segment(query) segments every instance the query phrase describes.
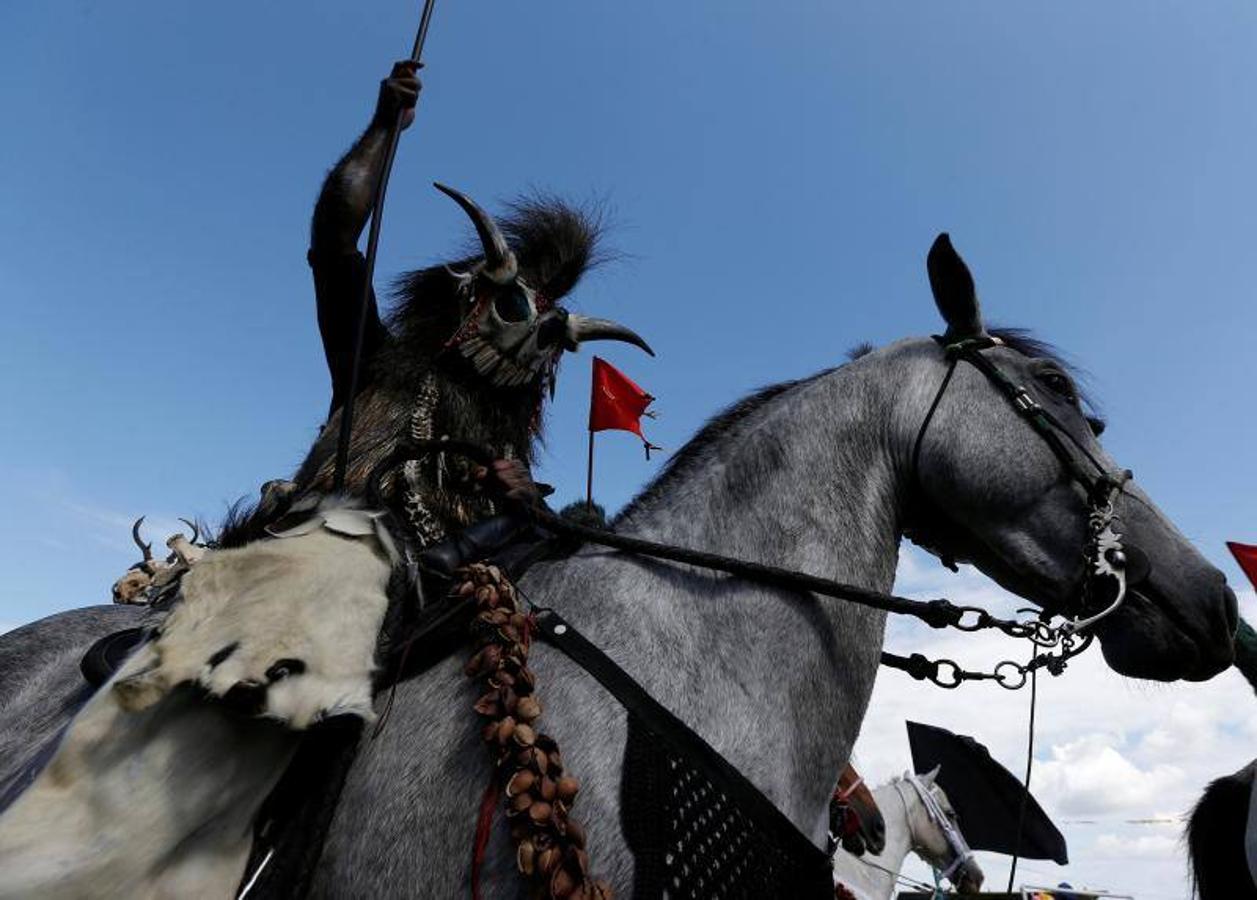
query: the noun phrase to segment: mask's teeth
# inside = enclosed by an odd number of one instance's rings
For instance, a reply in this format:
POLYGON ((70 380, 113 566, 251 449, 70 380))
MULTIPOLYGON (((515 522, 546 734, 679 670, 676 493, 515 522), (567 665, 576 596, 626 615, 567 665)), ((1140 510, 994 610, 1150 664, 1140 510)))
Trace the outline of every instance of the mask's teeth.
POLYGON ((497 358, 495 352, 489 346, 482 346, 475 354, 472 358, 474 364, 477 370, 480 374, 486 374, 493 368, 497 358))
POLYGON ((495 373, 496 381, 500 386, 511 387, 518 385, 520 383, 520 374, 521 370, 516 362, 507 358, 501 358, 499 361, 499 367, 495 373))

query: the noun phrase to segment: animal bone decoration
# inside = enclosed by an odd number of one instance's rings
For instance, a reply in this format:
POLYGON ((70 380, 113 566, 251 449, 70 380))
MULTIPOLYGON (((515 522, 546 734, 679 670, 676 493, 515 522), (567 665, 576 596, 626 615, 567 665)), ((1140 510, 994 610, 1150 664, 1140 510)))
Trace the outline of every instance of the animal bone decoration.
POLYGON ((654 356, 648 344, 632 330, 616 322, 569 313, 518 276, 518 260, 494 219, 462 192, 438 183, 435 187, 456 201, 471 219, 483 247, 484 257, 466 272, 449 271, 460 283, 460 292, 470 307, 464 320, 445 346, 457 349, 481 375, 500 387, 520 387, 543 375, 552 390, 554 369, 562 350, 575 350, 581 342, 591 340, 617 340, 631 343, 654 356))
POLYGON ((151 544, 141 539, 140 528, 146 516, 140 516, 132 526, 132 538, 143 554, 142 560, 131 567, 112 587, 113 602, 119 604, 148 605, 156 593, 192 567, 204 554, 207 545, 199 542, 201 533, 197 524, 187 519, 180 518, 192 531, 191 538, 181 533, 170 536, 165 543, 172 552, 163 560, 154 558, 151 544))
POLYGON ((484 677, 488 689, 475 704, 475 711, 488 719, 481 733, 496 768, 497 783, 505 786, 507 813, 519 871, 530 883, 536 896, 562 900, 612 900, 612 888, 590 876, 584 829, 568 815, 580 787, 576 779, 564 774, 560 751, 554 739, 536 730, 534 723, 543 710, 535 695, 535 676, 526 664, 534 625, 531 617, 520 612, 514 587, 497 567, 478 563, 465 568, 452 594, 474 600, 478 611, 473 626, 476 650, 464 669, 469 678, 484 677))

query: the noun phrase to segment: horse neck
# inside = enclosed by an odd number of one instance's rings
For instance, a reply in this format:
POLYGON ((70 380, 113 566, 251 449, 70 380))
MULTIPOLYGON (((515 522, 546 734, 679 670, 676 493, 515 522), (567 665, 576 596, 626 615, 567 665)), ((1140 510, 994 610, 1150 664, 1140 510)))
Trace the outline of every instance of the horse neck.
POLYGON ((878 855, 867 853, 862 857, 842 857, 845 863, 837 877, 861 900, 880 900, 894 896, 895 877, 901 870, 914 843, 912 815, 909 805, 917 803, 911 792, 901 792, 894 781, 874 789, 873 794, 885 821, 886 835, 885 849, 878 855))
MULTIPOLYGON (((826 831, 828 800, 858 734, 877 669, 885 613, 841 601, 804 602, 797 594, 587 547, 574 559, 539 571, 527 589, 572 617, 596 644, 615 647, 624 667, 656 699, 684 721, 773 800, 796 825, 820 844, 826 831), (753 708, 758 728, 747 731, 744 717, 753 708)), ((750 398, 716 420, 674 458, 667 471, 617 519, 615 530, 673 544, 764 562, 885 592, 892 584, 897 560, 899 493, 903 484, 893 426, 896 386, 880 363, 862 361, 750 398)))
POLYGON ((787 386, 767 399, 751 398, 705 430, 618 520, 616 529, 684 546, 711 549, 885 591, 892 584, 897 553, 902 488, 901 441, 895 440, 896 403, 878 366, 860 361, 787 386))

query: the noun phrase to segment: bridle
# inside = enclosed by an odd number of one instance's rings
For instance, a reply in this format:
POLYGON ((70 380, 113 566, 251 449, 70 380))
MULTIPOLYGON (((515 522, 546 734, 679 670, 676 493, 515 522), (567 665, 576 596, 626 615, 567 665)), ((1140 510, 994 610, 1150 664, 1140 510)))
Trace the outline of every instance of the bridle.
POLYGON ((860 814, 855 808, 851 799, 854 793, 864 782, 863 776, 859 776, 846 788, 837 787, 831 796, 829 807, 829 820, 828 849, 831 856, 838 846, 846 839, 856 836, 861 830, 863 823, 860 814))
POLYGON ((935 336, 949 362, 946 372, 923 420, 914 443, 911 462, 912 481, 920 495, 919 462, 925 435, 961 361, 968 362, 982 373, 1010 403, 1019 416, 1031 426, 1058 459, 1069 478, 1083 488, 1087 496, 1088 514, 1087 534, 1083 550, 1085 573, 1079 597, 1062 629, 1067 634, 1076 634, 1094 625, 1117 610, 1125 600, 1128 586, 1128 572, 1132 558, 1141 564, 1140 579, 1147 574, 1146 556, 1135 547, 1125 547, 1121 535, 1113 530, 1115 500, 1134 475, 1128 469, 1115 476, 1047 409, 1037 402, 1029 392, 1006 375, 982 351, 1005 344, 997 337, 985 334, 953 342, 935 336), (1117 586, 1115 597, 1099 610, 1094 607, 1094 582, 1106 577, 1114 579, 1117 586), (1066 443, 1066 439, 1095 472, 1090 471, 1066 443))
POLYGON ((928 861, 930 854, 927 848, 923 848, 911 834, 911 808, 901 788, 904 783, 911 785, 921 802, 929 819, 943 834, 951 855, 944 869, 939 870, 939 876, 953 880, 957 870, 973 859, 974 855, 957 826, 938 800, 916 775, 908 775, 891 783, 904 808, 908 823, 911 850, 928 861))

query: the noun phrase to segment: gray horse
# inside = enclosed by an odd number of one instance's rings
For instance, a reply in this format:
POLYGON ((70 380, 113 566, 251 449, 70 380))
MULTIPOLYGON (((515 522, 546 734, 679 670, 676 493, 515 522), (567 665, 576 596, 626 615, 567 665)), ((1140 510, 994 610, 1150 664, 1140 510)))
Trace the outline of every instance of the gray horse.
MULTIPOLYGON (((615 522, 620 532, 795 569, 884 592, 892 586, 902 534, 975 564, 1007 589, 1049 610, 1065 610, 1081 589, 1088 503, 1048 446, 979 371, 961 364, 914 455, 914 446, 948 365, 938 342, 908 338, 812 377, 771 387, 734 405, 702 430, 615 522)), ((777 590, 702 571, 589 546, 569 560, 536 566, 521 584, 525 596, 560 612, 742 772, 800 829, 823 847, 830 793, 859 731, 878 666, 885 616, 869 608, 777 590)), ((472 705, 477 696, 458 654, 399 687, 386 728, 363 747, 349 774, 314 883, 316 897, 465 896, 478 806, 490 774, 472 705)), ((1154 562, 1151 574, 1097 630, 1106 661, 1121 674, 1161 680, 1206 679, 1230 665, 1237 604, 1221 573, 1198 553, 1137 486, 1129 483, 1117 502, 1120 531, 1154 562)), ((574 813, 587 828, 594 871, 629 896, 635 867, 619 818, 627 714, 609 694, 560 652, 538 643, 531 656, 546 711, 539 724, 562 745, 565 768, 583 781, 574 813)), ((47 747, 86 695, 75 663, 94 638, 141 621, 144 612, 113 606, 56 615, 0 638, 0 789, 19 789, 15 773, 47 747)), ((984 352, 1010 379, 1026 387, 1088 452, 1116 471, 1090 429, 1068 370, 1035 342, 1008 335, 1005 345, 984 352)), ((951 340, 985 333, 971 278, 944 238, 931 257, 931 282, 951 340)), ((521 891, 507 830, 498 820, 483 869, 486 896, 515 896, 521 891)))

